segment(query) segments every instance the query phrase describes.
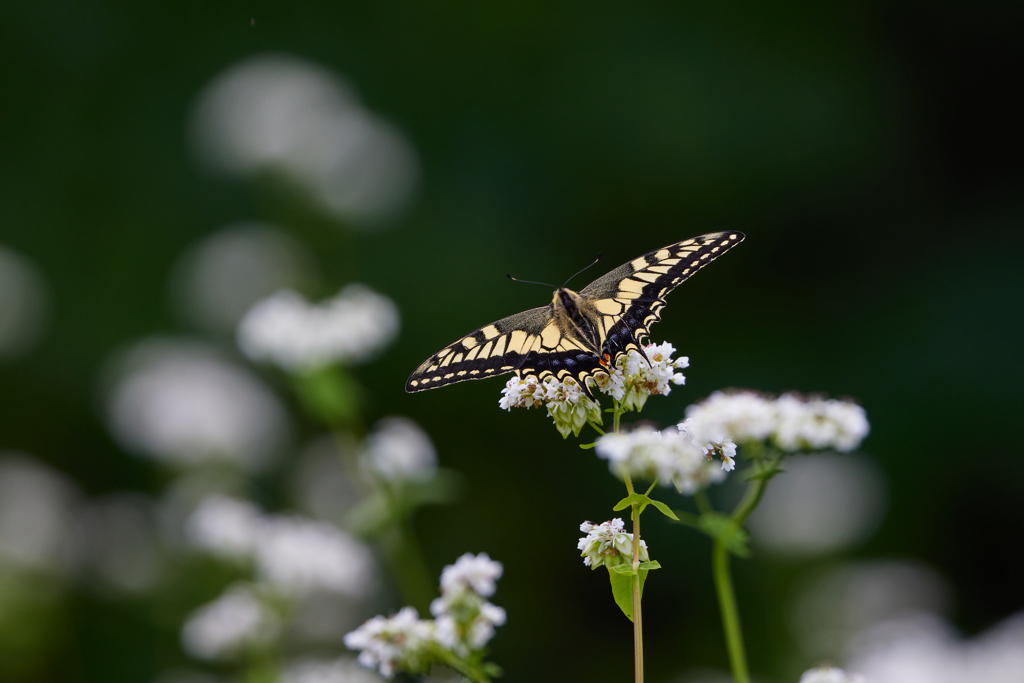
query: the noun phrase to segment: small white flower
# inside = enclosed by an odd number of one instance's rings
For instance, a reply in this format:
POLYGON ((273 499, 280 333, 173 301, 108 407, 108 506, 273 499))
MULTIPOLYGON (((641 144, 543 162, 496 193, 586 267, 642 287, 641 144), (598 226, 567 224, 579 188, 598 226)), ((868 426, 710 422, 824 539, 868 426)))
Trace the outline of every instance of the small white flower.
POLYGON ((493 595, 496 589, 496 580, 500 578, 503 572, 503 567, 501 563, 491 560, 486 553, 481 553, 475 556, 470 553, 466 553, 458 559, 454 565, 448 565, 442 570, 441 581, 441 590, 445 593, 453 593, 468 589, 484 597, 489 597, 493 595))
POLYGON ((374 617, 344 637, 344 645, 350 649, 360 651, 357 661, 365 667, 379 670, 384 677, 391 678, 400 670, 418 674, 428 663, 426 650, 434 640, 434 622, 419 619, 415 608, 405 607, 389 618, 381 616, 374 617))
POLYGON ((297 517, 267 517, 261 525, 259 541, 256 548, 257 575, 286 592, 301 596, 317 590, 325 590, 355 597, 363 597, 370 593, 375 585, 373 556, 368 548, 347 533, 329 524, 297 517))
POLYGON ((858 674, 847 673, 841 669, 833 667, 826 666, 812 669, 805 672, 801 677, 799 683, 865 683, 864 677, 858 674))
POLYGON ((411 480, 427 480, 435 472, 437 464, 437 453, 429 437, 418 424, 408 418, 400 417, 388 417, 377 422, 364 445, 362 461, 366 467, 388 481, 411 480))
POLYGON ((336 296, 320 304, 310 304, 293 290, 283 290, 257 303, 246 315, 239 327, 237 337, 238 344, 244 354, 254 361, 271 362, 290 372, 299 373, 336 363, 350 364, 368 361, 392 341, 399 328, 398 309, 390 299, 361 284, 351 284, 342 289, 336 296))
POLYGON ((182 630, 182 642, 185 650, 198 659, 219 659, 234 656, 248 648, 264 645, 275 639, 280 630, 279 620, 265 605, 249 586, 237 584, 211 603, 201 608, 191 615, 182 630))
POLYGON ((193 545, 216 555, 235 558, 249 557, 253 554, 257 545, 262 519, 262 514, 258 507, 249 502, 220 495, 214 495, 204 499, 186 521, 184 532, 186 537, 193 545))
POLYGON ((625 408, 639 410, 643 408, 649 395, 668 395, 671 390, 670 384, 685 384, 685 376, 677 370, 689 367, 688 357, 672 358, 676 348, 670 343, 666 342, 662 344, 649 344, 644 347, 645 356, 634 350, 619 356, 610 373, 596 373, 594 380, 597 388, 622 403, 625 408))
MULTIPOLYGON (((579 540, 577 548, 581 551, 585 566, 595 569, 601 566, 611 567, 632 561, 633 551, 633 536, 624 531, 624 524, 621 518, 616 518, 596 526, 588 521, 581 524, 579 529, 587 535, 579 540)), ((646 544, 641 538, 640 543, 639 558, 641 562, 650 560, 646 544)))

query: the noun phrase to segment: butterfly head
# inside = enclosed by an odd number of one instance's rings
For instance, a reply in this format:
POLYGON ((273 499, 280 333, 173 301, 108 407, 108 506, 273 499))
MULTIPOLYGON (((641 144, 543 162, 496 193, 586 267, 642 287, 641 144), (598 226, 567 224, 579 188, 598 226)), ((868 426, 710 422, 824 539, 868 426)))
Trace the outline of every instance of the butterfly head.
POLYGON ((552 303, 555 311, 563 311, 571 315, 578 311, 583 306, 583 298, 576 292, 567 288, 562 287, 555 290, 552 303))

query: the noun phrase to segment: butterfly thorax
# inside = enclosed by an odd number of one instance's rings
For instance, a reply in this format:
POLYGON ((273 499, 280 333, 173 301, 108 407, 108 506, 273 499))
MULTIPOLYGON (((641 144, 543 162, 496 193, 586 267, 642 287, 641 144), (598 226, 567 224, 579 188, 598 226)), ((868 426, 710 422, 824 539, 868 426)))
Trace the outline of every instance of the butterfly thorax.
POLYGON ((596 354, 600 354, 603 341, 598 325, 599 315, 593 305, 585 298, 573 290, 566 288, 557 288, 553 294, 552 307, 554 322, 562 333, 578 342, 596 354))

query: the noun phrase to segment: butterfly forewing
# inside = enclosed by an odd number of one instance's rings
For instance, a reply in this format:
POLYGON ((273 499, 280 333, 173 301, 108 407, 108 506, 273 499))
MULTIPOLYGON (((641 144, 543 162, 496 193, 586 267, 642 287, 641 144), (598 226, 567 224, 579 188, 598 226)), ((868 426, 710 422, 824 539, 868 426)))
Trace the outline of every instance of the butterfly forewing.
POLYGON ((423 362, 407 380, 406 391, 413 392, 425 390, 466 380, 497 376, 518 369, 526 357, 542 348, 544 339, 543 334, 551 321, 551 305, 528 310, 500 320, 476 330, 443 348, 423 362))
POLYGON ((735 231, 705 234, 658 249, 636 258, 592 282, 580 291, 580 295, 588 299, 601 316, 601 329, 604 334, 603 354, 607 354, 611 361, 632 349, 641 350, 640 344, 649 334, 650 325, 660 320, 660 313, 665 304, 664 297, 698 270, 724 253, 743 240, 744 234, 735 231))

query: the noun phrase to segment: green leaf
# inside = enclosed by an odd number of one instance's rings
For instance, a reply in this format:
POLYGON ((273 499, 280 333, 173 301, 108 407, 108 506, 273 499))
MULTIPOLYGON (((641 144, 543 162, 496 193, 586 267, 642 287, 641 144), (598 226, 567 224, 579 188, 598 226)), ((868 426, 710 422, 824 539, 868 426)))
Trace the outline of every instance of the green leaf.
MULTIPOLYGON (((624 574, 613 571, 609 571, 610 580, 615 601, 627 618, 632 622, 633 616, 632 591, 632 583, 634 579, 634 575, 630 574, 624 574)), ((639 581, 641 598, 648 570, 639 569, 637 580, 639 581)))
POLYGON ((639 568, 641 570, 649 570, 660 569, 661 567, 660 563, 656 561, 649 561, 640 563, 639 568))
POLYGON ((613 511, 620 511, 635 504, 647 505, 652 503, 651 499, 645 495, 637 493, 633 493, 619 501, 613 508, 613 511))
POLYGON ((677 521, 679 520, 678 516, 673 512, 669 506, 662 502, 650 499, 648 499, 651 505, 657 508, 662 514, 671 519, 677 521))
POLYGON ((712 538, 722 543, 731 553, 743 558, 749 557, 750 553, 748 545, 748 532, 725 514, 715 512, 701 515, 698 521, 698 528, 712 538))
POLYGON ((593 443, 585 444, 581 444, 578 446, 582 449, 587 450, 596 447, 597 443, 593 441, 593 443))
POLYGON ((631 563, 622 563, 624 564, 615 565, 609 568, 610 570, 620 574, 628 575, 632 575, 636 574, 632 567, 631 563))

